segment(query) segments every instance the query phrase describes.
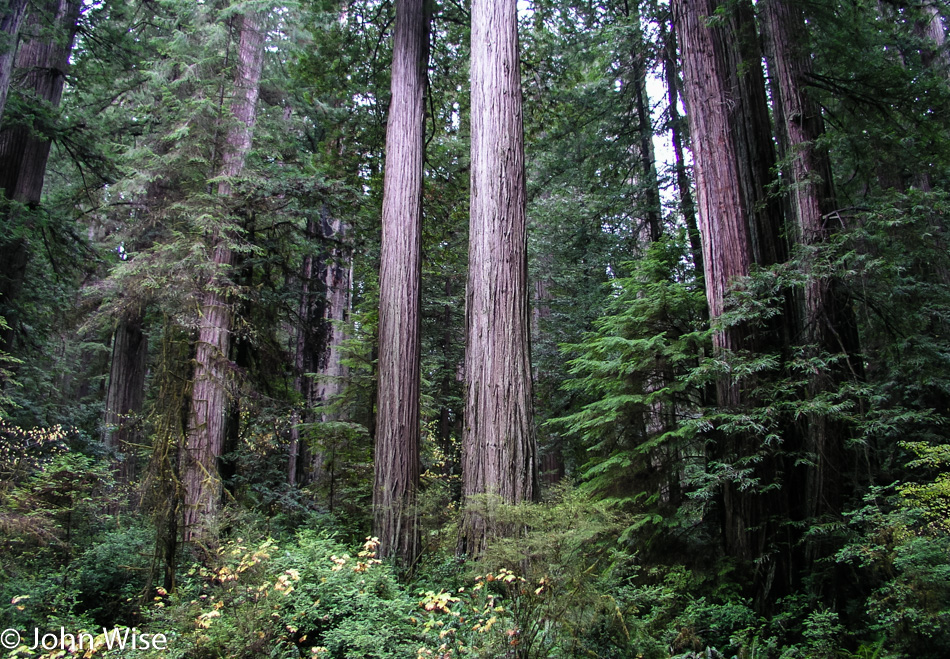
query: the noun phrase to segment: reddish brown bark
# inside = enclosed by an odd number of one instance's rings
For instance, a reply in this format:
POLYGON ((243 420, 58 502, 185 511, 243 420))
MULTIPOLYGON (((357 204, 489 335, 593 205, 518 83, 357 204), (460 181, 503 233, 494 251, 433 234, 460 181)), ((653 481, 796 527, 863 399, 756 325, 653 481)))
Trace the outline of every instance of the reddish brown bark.
MULTIPOLYGON (((61 101, 70 52, 77 28, 80 0, 50 0, 42 11, 31 12, 22 30, 27 38, 16 54, 15 67, 24 73, 17 85, 20 93, 34 102, 55 109, 61 101), (40 29, 52 24, 52 37, 39 38, 40 29)), ((15 123, 0 132, 0 186, 6 199, 31 207, 37 206, 41 199, 46 168, 51 146, 50 140, 42 134, 42 127, 15 123)), ((9 350, 17 327, 16 302, 21 292, 30 253, 28 238, 30 218, 24 221, 16 205, 3 212, 3 228, 0 232, 0 263, 4 264, 0 276, 0 314, 6 317, 11 328, 0 334, 0 349, 9 350)))
POLYGON ((2 120, 5 104, 11 79, 19 29, 26 12, 27 0, 0 0, 0 120, 2 120))
POLYGON ((388 118, 382 218, 382 245, 380 277, 378 384, 375 442, 374 533, 380 540, 380 553, 385 556, 395 556, 407 564, 413 562, 418 550, 415 499, 419 476, 421 319, 420 315, 424 103, 429 44, 427 0, 401 0, 397 3, 392 72, 392 96, 388 118))
MULTIPOLYGON (((721 31, 706 24, 717 8, 715 0, 674 0, 672 5, 676 30, 681 42, 685 101, 692 145, 700 230, 703 240, 703 257, 707 298, 711 319, 722 316, 726 294, 734 279, 748 275, 753 262, 752 243, 749 225, 749 212, 742 190, 737 148, 731 129, 731 116, 727 109, 735 103, 731 86, 726 49, 721 31)), ((717 348, 738 349, 742 343, 742 333, 736 328, 715 333, 714 343, 717 348)), ((726 405, 735 394, 727 389, 720 402, 726 405)))
POLYGON ((466 381, 467 389, 463 443, 463 496, 469 511, 464 521, 460 549, 471 554, 480 553, 491 535, 505 531, 497 524, 492 501, 515 503, 534 500, 538 493, 537 447, 534 429, 530 354, 525 181, 522 110, 516 0, 475 0, 472 5, 471 106, 472 161, 471 208, 467 304, 466 381), (487 495, 488 507, 476 505, 477 495, 487 495))
MULTIPOLYGON (((199 320, 199 330, 188 432, 182 456, 182 480, 185 490, 183 537, 186 542, 203 538, 212 526, 221 502, 222 486, 218 470, 218 463, 224 443, 228 388, 231 317, 227 292, 226 270, 232 263, 233 256, 229 244, 229 236, 222 230, 211 237, 216 275, 205 284, 199 320)), ((238 59, 231 110, 232 120, 227 129, 217 190, 224 208, 231 193, 231 180, 241 174, 246 156, 250 149, 256 117, 256 109, 263 56, 263 37, 256 15, 249 13, 240 18, 238 59)))
MULTIPOLYGON (((23 72, 18 86, 20 93, 42 104, 57 108, 61 101, 69 58, 76 31, 80 5, 79 0, 54 0, 46 5, 45 12, 36 11, 29 15, 24 31, 28 35, 37 34, 50 21, 54 29, 54 36, 46 39, 31 38, 21 45, 16 57, 15 68, 23 72)), ((6 197, 30 205, 38 204, 42 193, 43 181, 51 144, 49 140, 26 125, 12 125, 0 133, 0 186, 5 192, 6 197)))
POLYGON ((728 20, 720 33, 723 37, 725 59, 722 71, 727 77, 729 105, 724 108, 728 115, 735 146, 739 175, 739 187, 748 221, 753 260, 756 264, 764 266, 785 262, 789 254, 781 200, 769 191, 775 181, 776 157, 762 62, 762 54, 751 0, 739 0, 730 4, 727 12, 728 20))
MULTIPOLYGON (((811 59, 805 47, 808 38, 801 7, 787 0, 769 0, 763 4, 762 16, 766 27, 770 73, 775 82, 775 100, 784 123, 782 133, 788 155, 789 193, 799 240, 808 247, 824 243, 832 233, 827 219, 836 208, 830 159, 818 143, 824 131, 820 105, 809 93, 808 80, 811 70, 811 59)), ((804 340, 813 354, 855 354, 858 349, 856 325, 850 302, 835 279, 812 274, 805 285, 802 316, 804 340)), ((808 469, 803 499, 808 516, 840 513, 843 481, 843 440, 850 434, 848 429, 822 415, 809 415, 806 450, 813 456, 814 465, 808 469)), ((809 394, 815 396, 836 386, 849 375, 843 366, 816 373, 809 386, 809 394)))
POLYGON ((113 348, 103 421, 103 443, 120 455, 117 472, 119 479, 127 484, 134 480, 136 465, 134 451, 142 442, 141 414, 144 400, 148 347, 147 337, 143 331, 141 314, 133 314, 118 323, 113 336, 113 348))
MULTIPOLYGON (((723 314, 726 294, 735 279, 748 275, 753 263, 769 264, 785 258, 780 208, 767 203, 768 172, 763 170, 763 162, 774 162, 770 147, 771 131, 763 105, 765 97, 750 5, 744 1, 730 7, 724 20, 709 23, 720 3, 716 0, 674 0, 672 4, 677 34, 681 40, 685 97, 692 143, 707 297, 712 320, 723 314)), ((730 480, 723 483, 721 519, 725 553, 743 561, 755 561, 754 586, 758 597, 766 598, 774 580, 785 584, 789 582, 790 566, 766 559, 767 545, 778 541, 779 530, 769 522, 775 516, 788 515, 789 503, 785 490, 770 490, 768 495, 730 480)), ((758 437, 743 433, 717 436, 716 459, 731 462, 759 454, 751 475, 764 485, 780 484, 783 470, 779 457, 762 455, 763 448, 758 437)), ((755 350, 768 341, 778 340, 777 330, 757 331, 741 323, 717 331, 713 339, 715 351, 755 350)), ((721 407, 737 409, 753 403, 743 391, 743 383, 724 376, 716 384, 718 402, 721 407)))

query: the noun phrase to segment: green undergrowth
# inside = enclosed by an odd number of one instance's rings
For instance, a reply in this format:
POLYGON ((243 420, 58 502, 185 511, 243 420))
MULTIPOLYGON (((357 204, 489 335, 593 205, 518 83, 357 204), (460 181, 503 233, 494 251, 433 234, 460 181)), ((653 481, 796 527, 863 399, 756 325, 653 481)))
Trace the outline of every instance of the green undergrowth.
MULTIPOLYGON (((64 541, 5 546, 0 594, 8 604, 1 625, 22 631, 24 645, 3 656, 54 659, 67 656, 148 658, 278 657, 389 658, 422 657, 641 657, 645 659, 716 657, 757 658, 944 657, 950 594, 950 546, 944 524, 933 517, 945 503, 942 479, 934 483, 881 489, 849 517, 848 539, 836 560, 838 567, 859 574, 868 585, 861 607, 837 609, 802 592, 780 601, 771 615, 763 618, 741 594, 742 572, 722 560, 706 571, 644 560, 630 541, 618 542, 629 520, 574 487, 564 487, 547 503, 503 508, 504 524, 521 529, 519 536, 497 541, 478 561, 455 558, 446 546, 429 551, 407 577, 376 557, 378 543, 372 537, 357 545, 339 541, 324 530, 308 529, 274 538, 253 531, 225 540, 199 562, 181 562, 174 590, 146 585, 152 537, 143 527, 100 529, 78 526, 97 541, 70 545, 71 558, 53 571, 39 563, 64 550, 64 541), (30 649, 33 628, 57 632, 61 628, 70 633, 88 632, 94 645, 72 654, 69 647, 30 649)), ((921 449, 921 464, 942 463, 943 457, 921 449)))

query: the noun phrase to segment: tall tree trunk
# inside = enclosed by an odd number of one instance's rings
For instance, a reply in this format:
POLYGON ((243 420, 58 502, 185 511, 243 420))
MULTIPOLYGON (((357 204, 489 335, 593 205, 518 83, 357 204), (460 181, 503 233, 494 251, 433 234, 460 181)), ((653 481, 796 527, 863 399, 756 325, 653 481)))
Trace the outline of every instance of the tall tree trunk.
MULTIPOLYGON (((335 246, 327 252, 322 264, 320 278, 322 289, 316 347, 314 352, 316 380, 310 380, 311 407, 321 409, 319 418, 322 423, 341 420, 343 415, 337 408, 337 402, 346 387, 347 368, 343 362, 344 325, 351 311, 353 276, 352 254, 345 242, 348 226, 339 218, 323 215, 323 235, 335 246)), ((308 480, 327 490, 327 504, 331 511, 335 505, 335 472, 330 471, 326 465, 334 462, 334 454, 339 446, 339 439, 334 439, 331 447, 312 451, 307 456, 308 480)))
POLYGON ((645 201, 646 237, 649 242, 657 242, 663 234, 661 201, 653 138, 655 133, 652 119, 650 101, 647 89, 647 81, 648 67, 645 53, 646 49, 642 32, 639 3, 634 3, 634 10, 630 20, 634 24, 638 40, 632 55, 631 78, 627 84, 633 91, 634 112, 637 122, 638 144, 638 155, 640 162, 640 178, 645 201))
MULTIPOLYGON (((15 59, 15 67, 25 73, 17 86, 21 94, 35 102, 56 109, 60 103, 81 4, 79 0, 50 0, 43 10, 30 12, 24 31, 31 36, 20 48, 15 59), (52 37, 41 39, 39 35, 48 22, 52 27, 52 37)), ((0 133, 0 186, 6 199, 31 208, 37 206, 41 199, 46 166, 51 146, 50 140, 42 134, 45 127, 20 123, 9 126, 0 133)), ((25 278, 30 249, 28 237, 33 221, 16 204, 3 209, 3 228, 0 232, 0 262, 3 266, 0 276, 0 314, 7 319, 10 329, 0 334, 0 350, 9 350, 17 327, 16 304, 25 278)))
POLYGON ((156 533, 152 566, 148 578, 149 584, 160 581, 167 590, 174 590, 178 548, 178 535, 183 497, 179 468, 181 448, 184 444, 187 424, 186 415, 192 365, 192 344, 179 324, 166 316, 161 329, 161 340, 157 348, 155 382, 156 397, 152 405, 151 418, 155 421, 151 436, 152 454, 141 483, 142 509, 150 512, 156 533))
MULTIPOLYGON (((771 147, 763 144, 771 135, 767 113, 763 117, 764 85, 759 58, 751 54, 754 30, 750 5, 744 2, 731 9, 722 27, 708 24, 720 4, 719 0, 673 0, 674 25, 682 44, 684 89, 693 149, 707 298, 712 321, 722 316, 727 291, 735 278, 747 276, 753 263, 770 264, 785 257, 781 234, 780 208, 766 204, 765 192, 769 184, 762 164, 769 162, 771 147)), ((763 559, 777 532, 769 520, 787 513, 789 503, 783 490, 763 494, 730 481, 723 484, 722 518, 725 553, 743 561, 756 561, 754 585, 758 598, 766 598, 777 572, 781 582, 788 583, 789 565, 763 559)), ((720 329, 712 338, 715 351, 757 350, 763 339, 744 323, 720 329)), ((722 436, 717 443, 718 459, 735 461, 762 451, 758 438, 742 435, 722 436)), ((736 411, 751 403, 740 382, 724 377, 716 385, 719 406, 736 411)), ((783 467, 774 455, 756 461, 754 476, 764 484, 779 483, 783 467)))
MULTIPOLYGON (((310 390, 307 366, 311 360, 307 350, 308 346, 307 336, 311 325, 312 292, 314 273, 314 255, 309 250, 302 259, 300 275, 301 293, 296 320, 294 354, 294 391, 299 395, 299 404, 291 411, 290 444, 288 454, 287 476, 288 484, 292 486, 298 484, 300 469, 300 458, 303 453, 300 432, 300 424, 309 421, 310 390)), ((316 237, 316 224, 313 218, 308 218, 305 236, 306 243, 311 250, 316 237)))
POLYGON ((322 218, 318 221, 311 217, 307 220, 305 239, 308 251, 302 259, 300 275, 301 295, 298 307, 294 352, 294 388, 300 398, 300 406, 292 412, 291 440, 288 461, 288 484, 293 485, 308 482, 309 471, 304 467, 308 453, 301 441, 299 424, 312 422, 314 401, 314 386, 313 375, 317 370, 316 346, 322 342, 313 337, 319 333, 324 319, 326 304, 325 293, 320 286, 320 272, 327 267, 314 252, 317 239, 322 236, 322 218))
MULTIPOLYGON (((732 117, 727 109, 735 103, 727 69, 726 49, 721 29, 708 26, 707 22, 716 10, 716 0, 673 0, 674 20, 682 51, 685 100, 693 153, 700 229, 703 240, 706 292, 711 319, 722 316, 726 294, 733 280, 748 275, 753 262, 752 241, 749 226, 750 215, 742 191, 737 148, 730 124, 732 117)), ((731 327, 714 334, 714 344, 717 349, 737 349, 743 346, 745 333, 742 327, 731 327)), ((737 403, 738 390, 724 385, 719 393, 720 404, 737 403)))
MULTIPOLYGON (((775 81, 776 101, 784 120, 783 137, 787 140, 789 187, 799 241, 808 247, 825 243, 831 234, 827 219, 836 208, 830 159, 826 151, 816 144, 824 132, 820 106, 810 94, 807 84, 811 69, 811 59, 805 47, 808 38, 801 7, 787 0, 767 0, 762 13, 767 38, 770 72, 775 81)), ((813 353, 855 355, 858 350, 858 334, 850 303, 837 280, 811 274, 804 289, 803 336, 813 353)), ((803 497, 808 517, 841 513, 843 479, 843 440, 851 434, 848 428, 819 414, 809 415, 806 450, 813 456, 814 466, 809 468, 803 497)), ((814 374, 810 386, 809 395, 816 396, 839 385, 852 369, 843 366, 814 374)))
POLYGON ((482 551, 491 534, 503 532, 494 516, 492 500, 510 503, 535 500, 538 493, 537 444, 534 430, 530 350, 530 323, 527 278, 526 204, 522 105, 516 0, 474 0, 472 5, 471 106, 472 165, 469 267, 466 307, 467 318, 466 375, 467 392, 463 441, 463 496, 468 509, 463 525, 460 549, 473 555, 482 551), (480 510, 474 497, 488 495, 488 507, 480 510))
POLYGON ((756 264, 763 266, 786 262, 789 252, 785 232, 782 202, 768 190, 776 180, 775 174, 776 158, 759 39, 751 0, 737 0, 728 9, 727 33, 724 68, 729 87, 727 110, 736 150, 740 189, 748 216, 753 259, 756 264))
POLYGON ((128 484, 134 481, 136 466, 134 448, 142 442, 141 416, 144 399, 148 349, 148 342, 142 327, 142 314, 133 312, 119 322, 114 332, 112 358, 104 411, 102 439, 105 445, 121 455, 118 464, 118 475, 121 482, 128 484))
MULTIPOLYGON (((342 221, 331 216, 328 209, 324 208, 317 219, 308 220, 306 234, 308 243, 319 243, 319 248, 304 257, 301 267, 301 291, 295 339, 295 389, 300 396, 301 409, 295 410, 288 463, 288 479, 291 484, 314 485, 321 490, 327 488, 329 475, 325 467, 328 457, 325 448, 313 446, 302 440, 298 424, 339 420, 340 415, 332 410, 333 404, 342 392, 347 371, 342 362, 343 323, 349 318, 352 278, 350 253, 345 245, 346 227, 342 221)), ((333 509, 332 495, 326 504, 333 509)))
POLYGON ((2 120, 13 68, 19 29, 26 12, 28 0, 0 0, 0 120, 2 120))
MULTIPOLYGON (((697 279, 701 284, 705 279, 705 271, 701 238, 697 223, 695 202, 693 198, 692 185, 688 174, 683 144, 686 125, 679 113, 679 92, 681 84, 677 63, 676 30, 671 26, 664 40, 663 61, 666 80, 670 122, 669 126, 674 155, 677 190, 680 198, 680 211, 686 225, 690 250, 697 279)), ((663 23, 661 29, 667 26, 663 23)))
POLYGON ((400 0, 397 5, 392 72, 392 96, 388 119, 382 219, 382 243, 380 277, 378 384, 375 442, 374 533, 380 540, 380 555, 398 557, 404 564, 411 564, 418 552, 418 533, 415 500, 419 477, 421 320, 421 261, 424 103, 429 44, 429 21, 427 0, 400 0))
MULTIPOLYGON (((188 434, 183 454, 182 476, 185 493, 183 539, 187 542, 204 538, 220 506, 222 491, 217 462, 221 455, 224 440, 231 320, 225 271, 232 263, 233 256, 229 244, 232 237, 224 231, 218 231, 212 238, 214 266, 218 269, 212 280, 206 283, 200 312, 199 327, 188 434)), ((237 67, 231 111, 233 120, 227 131, 217 192, 225 209, 231 194, 231 180, 241 174, 246 156, 250 149, 255 121, 263 54, 263 34, 258 25, 258 17, 251 12, 241 16, 237 67)))

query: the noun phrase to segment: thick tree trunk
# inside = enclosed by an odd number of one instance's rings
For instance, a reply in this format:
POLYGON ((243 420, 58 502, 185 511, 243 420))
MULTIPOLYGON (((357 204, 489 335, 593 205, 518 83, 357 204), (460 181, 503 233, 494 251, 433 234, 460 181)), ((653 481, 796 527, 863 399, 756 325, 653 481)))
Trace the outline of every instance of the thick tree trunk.
MULTIPOLYGON (((731 86, 724 38, 720 29, 707 26, 708 18, 714 14, 717 3, 713 0, 674 0, 672 5, 677 34, 681 39, 684 82, 684 93, 693 151, 700 231, 703 239, 703 257, 707 298, 711 319, 722 316, 727 291, 735 278, 747 276, 753 262, 752 241, 749 226, 749 211, 741 191, 741 175, 736 144, 730 126, 733 117, 727 110, 736 103, 731 86)), ((714 342, 717 349, 737 349, 743 345, 743 328, 731 328, 715 333, 714 342)), ((720 404, 729 404, 738 393, 725 386, 720 395, 720 404)))
MULTIPOLYGON (((325 215, 322 224, 324 235, 336 246, 329 250, 319 262, 318 278, 320 291, 316 298, 316 309, 313 314, 314 324, 308 339, 308 358, 312 358, 313 367, 309 372, 316 376, 307 378, 306 386, 308 409, 320 412, 312 419, 325 423, 342 420, 344 415, 337 409, 337 402, 346 385, 347 369, 343 362, 342 344, 345 338, 344 322, 349 318, 353 276, 352 254, 344 244, 347 227, 342 221, 325 215)), ((305 447, 301 453, 301 463, 305 471, 301 476, 301 481, 315 485, 320 492, 325 492, 328 509, 332 511, 336 504, 336 451, 345 449, 341 437, 327 437, 322 447, 305 447)))
MULTIPOLYGON (((707 23, 721 3, 716 0, 673 0, 675 29, 682 42, 684 89, 695 162, 695 176, 705 272, 705 283, 711 318, 715 321, 723 313, 725 296, 734 278, 747 276, 754 261, 765 265, 783 259, 787 252, 781 238, 780 207, 770 207, 765 196, 769 182, 762 164, 774 162, 770 145, 764 144, 771 136, 767 113, 763 117, 764 87, 759 56, 754 56, 754 26, 750 6, 742 1, 730 11, 722 27, 707 23)), ((722 518, 725 553, 743 561, 756 561, 755 588, 760 599, 767 596, 777 572, 781 582, 787 582, 790 567, 763 559, 769 543, 778 540, 770 519, 788 512, 788 501, 783 490, 766 495, 728 481, 723 485, 722 518)), ((713 341, 716 351, 757 350, 762 340, 747 325, 734 325, 716 332, 713 341)), ((763 450, 757 437, 723 435, 717 443, 718 460, 735 461, 763 450)), ((723 377, 716 385, 719 406, 738 410, 751 403, 739 382, 723 377)), ((769 456, 757 462, 754 475, 764 485, 778 483, 783 469, 777 457, 769 456)))
MULTIPOLYGON (((233 255, 228 244, 230 237, 222 231, 212 237, 214 265, 219 269, 213 279, 206 284, 200 311, 199 328, 188 435, 183 454, 182 477, 185 490, 183 537, 186 542, 203 538, 213 523, 221 502, 222 487, 217 464, 223 447, 227 406, 227 383, 230 366, 228 359, 231 323, 225 270, 232 264, 233 255)), ((231 193, 231 180, 241 174, 246 156, 250 149, 256 117, 256 109, 263 56, 263 34, 258 25, 258 17, 248 12, 241 19, 237 67, 231 111, 233 122, 227 131, 217 192, 225 208, 231 193)))
MULTIPOLYGON (((29 35, 40 32, 51 21, 54 31, 54 37, 46 39, 32 38, 22 44, 16 56, 16 69, 23 71, 22 81, 17 85, 23 94, 38 103, 57 108, 61 100, 81 3, 77 0, 54 0, 46 5, 45 12, 35 11, 30 14, 24 31, 29 35)), ((42 193, 43 181, 51 144, 48 139, 28 125, 12 125, 0 133, 0 186, 5 192, 6 197, 28 205, 38 204, 42 193)))
MULTIPOLYGON (((341 220, 332 218, 325 208, 318 219, 308 221, 307 242, 319 242, 319 249, 305 256, 301 266, 301 295, 295 341, 295 389, 300 395, 301 409, 295 411, 288 462, 288 482, 304 485, 315 485, 321 490, 327 487, 330 476, 325 467, 327 457, 324 450, 307 444, 302 440, 297 424, 338 420, 339 415, 328 409, 343 391, 346 369, 342 362, 341 346, 344 336, 342 325, 349 317, 351 285, 351 256, 344 244, 346 228, 341 220)), ((332 510, 332 496, 326 503, 332 510)))
POLYGON ((166 317, 161 328, 161 340, 157 348, 155 382, 156 398, 152 405, 153 428, 151 434, 152 453, 147 470, 141 479, 142 509, 150 512, 155 533, 154 559, 148 579, 150 583, 161 582, 168 591, 174 588, 178 548, 178 531, 180 523, 183 494, 180 481, 179 458, 186 434, 186 414, 192 366, 191 342, 178 323, 166 317))
MULTIPOLYGON (((50 0, 43 11, 31 11, 23 30, 28 38, 16 54, 15 66, 24 73, 17 86, 21 93, 35 102, 56 109, 60 103, 81 4, 78 0, 50 0), (45 24, 52 24, 54 37, 40 40, 39 35, 45 24)), ((50 140, 43 135, 43 127, 26 124, 14 124, 0 132, 0 186, 6 199, 31 207, 37 206, 41 199, 46 166, 51 146, 50 140)), ((16 302, 21 292, 29 259, 30 246, 27 236, 31 228, 31 221, 15 205, 3 211, 3 227, 0 231, 0 263, 4 263, 0 276, 0 314, 7 319, 10 329, 0 334, 0 350, 9 350, 17 327, 16 302)))
POLYGON ((473 554, 482 552, 491 534, 504 532, 495 519, 491 500, 512 503, 535 500, 538 493, 537 447, 534 429, 530 351, 530 325, 527 278, 527 247, 524 151, 516 0, 474 0, 472 7, 472 50, 471 63, 472 115, 472 173, 469 272, 467 291, 466 396, 465 427, 463 437, 463 495, 468 511, 463 524, 460 550, 473 554), (487 509, 474 499, 483 494, 489 497, 487 509))
POLYGON ((26 13, 28 0, 0 0, 0 121, 2 119, 11 79, 19 31, 22 20, 26 13))
POLYGON ((937 6, 935 0, 925 0, 920 10, 924 17, 915 26, 915 32, 929 41, 931 46, 923 49, 921 54, 924 67, 939 67, 946 75, 950 75, 950 60, 946 48, 946 32, 943 19, 937 6))
POLYGON ((378 386, 375 442, 374 533, 380 540, 380 551, 383 556, 394 556, 409 565, 418 553, 418 533, 415 500, 419 477, 421 318, 421 261, 424 104, 429 45, 427 0, 399 0, 397 10, 392 71, 392 97, 388 118, 382 221, 382 246, 380 276, 378 386))
POLYGON ((756 264, 766 266, 784 262, 788 259, 788 244, 786 240, 782 203, 769 189, 775 182, 776 157, 762 62, 762 54, 751 0, 738 0, 729 9, 724 52, 726 56, 724 72, 728 77, 730 103, 727 108, 736 150, 740 189, 748 216, 753 259, 756 264))
POLYGON ((148 341, 143 331, 141 314, 133 314, 119 322, 114 332, 112 358, 104 411, 102 440, 105 445, 120 455, 117 472, 120 480, 126 484, 133 482, 136 470, 135 447, 142 443, 142 421, 141 416, 144 399, 148 349, 148 341))
MULTIPOLYGON (((811 59, 804 47, 807 40, 804 18, 798 5, 787 0, 769 0, 764 3, 762 14, 768 43, 770 72, 775 82, 776 103, 784 120, 783 137, 787 140, 789 187, 799 240, 806 246, 819 245, 827 240, 831 232, 827 219, 836 208, 830 159, 817 143, 824 131, 820 106, 809 94, 807 83, 811 70, 811 59)), ((805 342, 814 352, 855 354, 858 349, 858 337, 850 303, 836 280, 812 275, 806 284, 804 293, 803 334, 805 342)), ((850 434, 848 429, 822 415, 811 415, 808 420, 807 449, 815 462, 808 472, 804 497, 807 515, 812 517, 841 513, 843 474, 843 439, 850 434)), ((814 396, 837 386, 848 374, 842 368, 816 373, 811 381, 809 394, 814 396)))

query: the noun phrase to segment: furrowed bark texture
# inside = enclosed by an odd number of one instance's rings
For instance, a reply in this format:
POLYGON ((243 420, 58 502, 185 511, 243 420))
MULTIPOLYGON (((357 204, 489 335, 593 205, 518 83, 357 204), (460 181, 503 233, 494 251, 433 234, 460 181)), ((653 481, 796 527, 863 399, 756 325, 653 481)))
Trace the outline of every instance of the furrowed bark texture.
MULTIPOLYGON (((763 144, 771 135, 767 113, 763 117, 764 80, 751 44, 743 43, 755 34, 750 5, 741 1, 720 24, 712 27, 708 21, 720 3, 715 0, 674 0, 672 4, 676 31, 682 47, 684 91, 694 156, 696 186, 705 271, 705 286, 712 320, 722 315, 725 296, 734 278, 748 275, 753 262, 767 264, 782 260, 787 252, 782 242, 780 207, 771 208, 764 196, 768 182, 761 162, 769 162, 771 147, 763 144), (746 68, 759 72, 751 77, 746 68)), ((771 521, 792 512, 785 488, 763 493, 728 480, 722 490, 722 533, 726 554, 754 564, 753 587, 758 598, 765 600, 774 583, 789 584, 792 568, 784 561, 771 561, 765 552, 771 543, 789 541, 771 521)), ((781 484, 784 472, 782 458, 766 452, 758 437, 742 433, 717 436, 715 460, 733 461, 759 454, 752 476, 763 485, 781 484)), ((743 324, 719 330, 713 337, 715 351, 758 350, 769 340, 782 341, 778 327, 757 332, 743 324)), ((724 377, 716 383, 719 406, 738 410, 753 403, 743 391, 743 383, 724 377)))
POLYGON ((946 48, 946 33, 943 19, 937 6, 935 0, 926 1, 921 9, 925 19, 919 23, 917 27, 921 35, 925 36, 933 44, 932 48, 927 49, 922 52, 924 66, 939 66, 945 74, 950 75, 950 60, 946 48))
MULTIPOLYGON (((44 11, 31 11, 23 30, 27 38, 16 54, 15 67, 24 72, 17 86, 21 94, 39 104, 55 109, 60 105, 71 50, 77 27, 80 5, 79 0, 53 0, 45 5, 44 11), (41 37, 40 32, 45 28, 54 36, 41 37)), ((0 133, 0 188, 7 199, 31 207, 39 206, 51 143, 43 134, 43 126, 17 124, 9 126, 0 133)), ((26 236, 30 227, 16 227, 20 223, 32 221, 19 217, 19 211, 14 207, 4 212, 0 241, 0 312, 8 321, 10 329, 0 334, 0 349, 9 350, 17 327, 16 302, 20 294, 29 260, 30 246, 26 236)))
POLYGON ((0 119, 2 119, 12 73, 18 35, 21 23, 26 13, 27 0, 0 0, 0 119))
POLYGON ((322 447, 302 441, 298 423, 339 421, 340 414, 332 409, 333 403, 343 391, 347 370, 342 361, 341 345, 345 337, 342 325, 349 317, 352 281, 352 254, 346 244, 347 226, 324 207, 318 219, 309 219, 306 232, 308 241, 318 243, 320 247, 303 258, 301 269, 301 291, 295 339, 295 389, 300 395, 303 409, 294 411, 288 462, 288 479, 291 484, 316 485, 318 490, 327 494, 326 504, 331 511, 335 504, 334 498, 333 473, 326 467, 332 460, 337 441, 324 442, 322 447))
MULTIPOLYGON (((35 11, 30 14, 24 31, 32 37, 21 46, 16 56, 15 68, 24 72, 18 86, 21 94, 56 109, 61 101, 69 58, 76 31, 80 5, 79 0, 55 0, 47 4, 44 12, 35 11), (48 21, 51 21, 53 37, 40 38, 40 30, 49 30, 48 21)), ((28 125, 12 125, 0 133, 0 188, 4 189, 6 197, 27 204, 38 204, 42 193, 43 181, 51 144, 46 137, 34 133, 28 125)))
MULTIPOLYGON (((762 16, 768 41, 770 73, 775 81, 776 97, 784 123, 783 134, 789 156, 790 193, 799 239, 805 246, 820 245, 832 234, 827 219, 836 208, 830 158, 817 144, 824 131, 820 105, 809 94, 807 85, 812 62, 804 47, 808 40, 801 6, 787 0, 768 0, 763 6, 762 16)), ((813 352, 857 354, 858 336, 850 302, 835 279, 812 275, 804 289, 803 337, 813 352)), ((849 428, 822 415, 809 415, 806 450, 813 456, 814 465, 808 469, 804 499, 808 516, 838 515, 841 511, 844 458, 842 440, 849 435, 849 428)), ((846 365, 815 373, 810 384, 810 395, 815 396, 836 386, 848 376, 846 365)))
MULTIPOLYGON (((322 422, 340 420, 340 413, 332 410, 332 405, 344 390, 347 368, 343 363, 342 345, 345 338, 343 324, 349 317, 352 296, 353 274, 352 252, 344 245, 348 227, 341 219, 334 217, 324 217, 324 237, 330 238, 335 245, 327 254, 320 270, 320 280, 323 293, 320 307, 315 360, 317 379, 311 381, 312 405, 323 408, 319 417, 322 422)), ((327 467, 327 462, 333 462, 333 456, 316 450, 306 454, 309 482, 326 485, 328 492, 328 508, 333 511, 335 503, 335 476, 327 467)))
POLYGON ((736 150, 740 189, 748 218, 753 261, 759 265, 766 266, 787 261, 789 252, 784 233, 784 220, 781 200, 769 193, 769 188, 775 181, 776 158, 762 63, 762 56, 753 8, 750 0, 739 0, 728 10, 728 21, 722 32, 726 55, 724 73, 727 77, 729 104, 726 108, 736 150))
MULTIPOLYGON (((700 232, 702 236, 706 292, 711 318, 715 319, 722 315, 725 296, 733 279, 749 274, 753 259, 748 210, 741 189, 737 149, 730 125, 732 117, 728 109, 736 103, 729 85, 728 60, 721 30, 707 26, 706 22, 716 9, 715 0, 674 0, 672 4, 677 34, 681 42, 685 102, 694 157, 694 171, 700 232)), ((742 343, 742 333, 734 328, 715 333, 714 344, 717 349, 738 349, 742 343)), ((728 404, 732 395, 728 390, 722 404, 728 404)))
MULTIPOLYGON (((200 311, 199 330, 188 432, 183 454, 182 477, 185 493, 183 537, 186 542, 203 538, 221 504, 222 487, 217 464, 223 448, 227 405, 231 319, 227 294, 228 285, 222 274, 233 262, 227 236, 220 232, 212 237, 214 265, 219 269, 214 278, 206 284, 200 311)), ((217 192, 224 206, 231 193, 231 179, 241 174, 246 156, 250 149, 255 121, 263 54, 263 35, 258 26, 258 17, 249 13, 241 18, 237 68, 231 110, 233 120, 227 131, 217 192)))
POLYGON ((667 96, 669 108, 671 141, 673 146, 677 189, 680 200, 680 209, 686 225, 691 254, 697 278, 701 283, 705 281, 705 271, 702 248, 702 242, 696 219, 696 211, 691 182, 688 174, 683 145, 687 132, 686 125, 679 111, 679 91, 682 85, 676 63, 677 54, 676 33, 671 24, 664 46, 664 58, 663 63, 667 86, 667 96))
POLYGON ((501 532, 492 509, 477 511, 472 497, 483 494, 509 504, 534 500, 538 493, 537 447, 533 424, 528 302, 525 177, 516 0, 474 0, 472 7, 472 46, 471 69, 472 109, 472 168, 469 267, 466 308, 467 315, 465 428, 463 434, 463 496, 470 509, 463 524, 461 550, 473 554, 481 552, 489 536, 501 532))
POLYGON ((429 45, 427 0, 399 0, 397 9, 392 70, 392 96, 388 118, 382 218, 382 243, 380 276, 378 390, 375 440, 374 533, 380 540, 380 551, 383 556, 395 556, 405 564, 411 564, 418 552, 418 533, 415 500, 419 477, 421 319, 420 315, 424 104, 429 45))
POLYGON ((117 473, 120 481, 127 484, 132 482, 135 476, 136 461, 133 452, 135 446, 141 444, 141 415, 145 392, 145 378, 147 365, 148 341, 143 331, 141 314, 132 314, 119 322, 114 332, 112 358, 103 419, 104 427, 102 435, 103 443, 121 455, 118 465, 117 473))

